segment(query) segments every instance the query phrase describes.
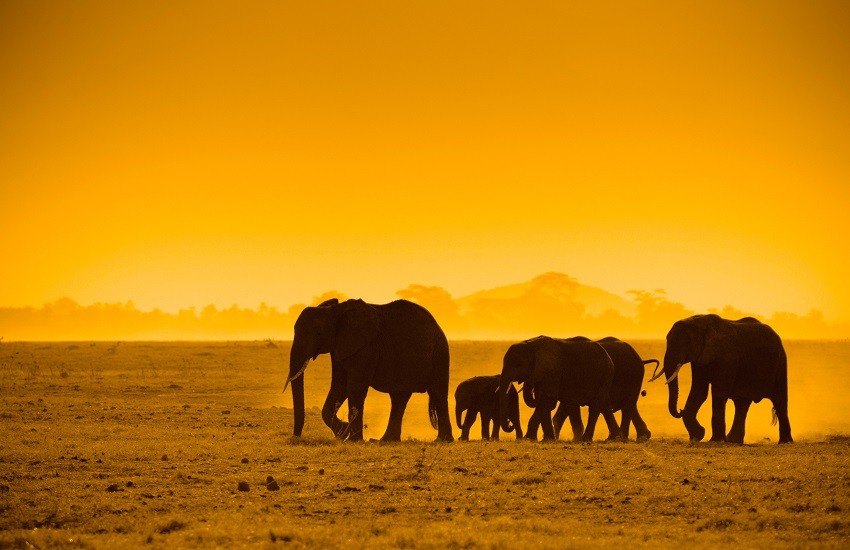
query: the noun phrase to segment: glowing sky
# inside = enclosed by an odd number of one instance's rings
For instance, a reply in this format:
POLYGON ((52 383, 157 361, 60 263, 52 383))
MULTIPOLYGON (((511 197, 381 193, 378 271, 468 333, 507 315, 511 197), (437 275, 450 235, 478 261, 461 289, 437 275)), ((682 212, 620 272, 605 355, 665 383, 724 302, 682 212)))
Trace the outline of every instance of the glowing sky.
POLYGON ((381 302, 411 283, 440 285, 456 296, 557 271, 614 292, 663 288, 669 297, 697 310, 729 304, 753 312, 822 310, 829 319, 850 320, 850 263, 846 256, 850 224, 850 7, 847 2, 616 2, 567 7, 562 2, 288 2, 36 2, 11 0, 0 3, 0 306, 38 305, 67 295, 82 303, 134 300, 139 307, 171 310, 190 305, 270 304, 285 307, 331 289, 381 302))

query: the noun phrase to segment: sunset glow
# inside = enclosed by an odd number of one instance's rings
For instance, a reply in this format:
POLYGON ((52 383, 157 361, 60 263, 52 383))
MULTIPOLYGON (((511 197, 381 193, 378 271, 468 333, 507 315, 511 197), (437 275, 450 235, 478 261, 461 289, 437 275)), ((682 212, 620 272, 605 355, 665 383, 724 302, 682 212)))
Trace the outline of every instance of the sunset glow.
POLYGON ((133 302, 141 310, 270 305, 282 311, 332 290, 374 302, 390 301, 411 284, 440 287, 455 299, 556 271, 629 300, 629 290, 656 291, 696 313, 727 306, 766 317, 784 311, 803 316, 816 309, 828 322, 850 327, 850 263, 845 256, 850 229, 850 4, 843 2, 618 3, 577 8, 551 2, 308 3, 298 8, 281 2, 39 3, 13 1, 0 3, 0 248, 3 258, 0 307, 40 307, 66 296, 80 304, 133 302))

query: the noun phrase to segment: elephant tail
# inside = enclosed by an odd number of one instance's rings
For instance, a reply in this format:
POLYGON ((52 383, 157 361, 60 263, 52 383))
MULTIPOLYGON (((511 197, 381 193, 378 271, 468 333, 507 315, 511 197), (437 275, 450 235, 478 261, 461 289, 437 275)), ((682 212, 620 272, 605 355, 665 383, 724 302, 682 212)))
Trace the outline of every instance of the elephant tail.
POLYGON ((654 363, 655 365, 652 376, 650 380, 651 381, 656 378, 656 374, 660 364, 659 360, 655 359, 647 359, 649 360, 644 360, 642 361, 644 366, 654 363))
POLYGON ((773 426, 777 425, 778 421, 778 416, 775 408, 772 408, 772 414, 771 425, 773 426))
MULTIPOLYGON (((438 418, 436 405, 435 404, 433 398, 429 396, 429 414, 430 422, 433 428, 439 430, 438 418)), ((450 426, 450 420, 449 423, 450 426)))
MULTIPOLYGON (((456 406, 456 417, 457 427, 462 430, 462 417, 463 411, 460 406, 456 406)), ((431 417, 432 426, 434 422, 434 416, 435 412, 429 409, 429 414, 431 417)))

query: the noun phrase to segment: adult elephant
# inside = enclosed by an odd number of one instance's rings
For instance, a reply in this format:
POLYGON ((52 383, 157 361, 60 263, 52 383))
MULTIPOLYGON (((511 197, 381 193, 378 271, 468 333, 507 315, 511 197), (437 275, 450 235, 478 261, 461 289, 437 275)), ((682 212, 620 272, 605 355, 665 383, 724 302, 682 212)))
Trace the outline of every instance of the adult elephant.
POLYGON ((668 410, 673 417, 682 419, 692 441, 701 441, 705 435, 705 428, 699 424, 696 417, 698 410, 706 400, 710 385, 712 396, 712 441, 725 441, 743 443, 746 417, 750 404, 766 398, 772 401, 775 418, 779 424, 779 443, 793 442, 788 414, 787 358, 780 337, 769 326, 749 317, 733 321, 710 314, 693 316, 676 322, 667 335, 667 345, 662 374, 666 376, 669 391, 668 410), (684 363, 690 363, 692 370, 692 385, 684 409, 677 411, 679 388, 677 375, 684 363), (731 429, 726 433, 725 407, 729 398, 735 404, 735 414, 731 429))
POLYGON ((403 414, 413 392, 429 394, 429 413, 432 425, 438 429, 438 440, 453 441, 453 436, 448 407, 449 356, 447 339, 432 315, 425 308, 405 300, 398 300, 384 305, 368 304, 361 300, 349 300, 340 303, 334 298, 317 306, 304 309, 295 323, 287 386, 291 381, 294 407, 294 435, 300 437, 304 422, 304 385, 302 375, 309 361, 324 353, 330 353, 332 368, 331 386, 322 410, 322 419, 338 438, 354 441, 362 441, 364 401, 369 387, 391 395, 391 409, 389 422, 382 441, 400 441, 403 414), (337 418, 337 409, 348 400, 348 423, 337 418))
MULTIPOLYGON (((645 371, 645 365, 652 363, 659 364, 657 359, 643 360, 637 352, 630 344, 614 337, 607 337, 597 341, 608 354, 614 366, 614 373, 609 394, 612 413, 621 411, 620 433, 623 439, 627 439, 631 424, 635 426, 637 441, 648 440, 652 434, 638 412, 637 405, 645 371)), ((557 438, 566 419, 569 419, 572 427, 574 440, 581 440, 584 430, 579 407, 562 403, 554 415, 554 430, 557 438)), ((527 432, 528 437, 536 439, 538 418, 531 416, 527 432)))
POLYGON ((551 414, 558 401, 568 407, 589 406, 588 423, 582 434, 583 441, 592 441, 599 413, 603 414, 609 429, 609 438, 619 438, 619 428, 611 411, 609 394, 614 368, 610 358, 601 345, 583 337, 560 339, 541 336, 510 346, 504 357, 499 388, 500 408, 500 424, 506 432, 510 425, 507 414, 509 386, 515 381, 523 384, 523 397, 526 405, 535 409, 533 414, 541 424, 544 440, 555 438, 551 414))
MULTIPOLYGON (((456 414, 457 427, 461 430, 460 440, 468 440, 470 430, 476 419, 480 414, 482 439, 499 439, 500 424, 499 417, 499 397, 498 392, 501 375, 492 376, 476 376, 461 382, 457 387, 455 392, 456 414), (492 433, 489 427, 492 421, 492 433), (466 417, 462 418, 465 411, 466 417)), ((516 431, 516 439, 522 438, 523 434, 520 424, 519 399, 516 389, 512 386, 508 390, 507 402, 510 429, 505 431, 516 431)))

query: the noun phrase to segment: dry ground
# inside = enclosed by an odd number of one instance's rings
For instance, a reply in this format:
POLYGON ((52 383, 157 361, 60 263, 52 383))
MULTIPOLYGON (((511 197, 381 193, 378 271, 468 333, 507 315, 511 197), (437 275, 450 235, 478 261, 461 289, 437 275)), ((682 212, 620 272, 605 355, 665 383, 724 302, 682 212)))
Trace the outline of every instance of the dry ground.
POLYGON ((736 545, 746 547, 817 546, 848 547, 850 538, 850 438, 835 435, 785 446, 764 443, 741 446, 688 443, 679 437, 655 438, 647 443, 544 444, 512 441, 440 444, 411 440, 396 444, 334 442, 313 408, 302 440, 290 439, 292 415, 279 391, 288 351, 284 343, 176 344, 0 344, 0 547, 278 546, 433 547, 576 547, 645 544, 655 547, 736 545))

